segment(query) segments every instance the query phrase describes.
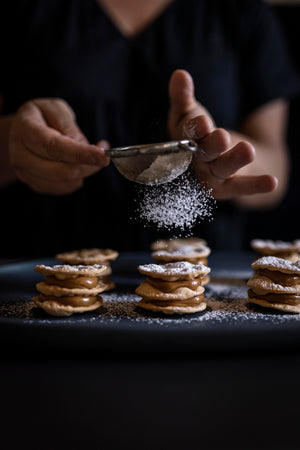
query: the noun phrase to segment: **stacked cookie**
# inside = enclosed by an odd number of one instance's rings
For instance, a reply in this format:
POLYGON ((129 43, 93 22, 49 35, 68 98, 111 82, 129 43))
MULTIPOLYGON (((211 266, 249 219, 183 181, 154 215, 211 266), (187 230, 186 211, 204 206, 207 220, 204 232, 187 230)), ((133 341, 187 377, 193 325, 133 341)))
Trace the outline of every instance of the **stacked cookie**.
POLYGON ((167 314, 184 314, 202 311, 206 308, 204 293, 204 289, 210 269, 201 263, 196 265, 185 261, 163 264, 154 264, 142 265, 138 267, 140 273, 147 276, 147 279, 138 286, 135 292, 142 298, 138 304, 141 308, 156 312, 161 312, 167 314))
POLYGON ((258 257, 267 256, 273 256, 286 259, 293 262, 297 261, 300 257, 300 240, 296 240, 292 242, 286 242, 279 240, 275 241, 271 240, 253 239, 250 243, 251 248, 258 254, 258 257))
POLYGON ((70 265, 91 265, 100 264, 105 266, 106 268, 101 275, 100 279, 106 286, 106 291, 111 290, 115 288, 115 284, 111 280, 111 274, 112 272, 110 262, 116 259, 119 255, 117 251, 110 249, 103 249, 94 248, 90 249, 84 249, 72 251, 70 252, 60 253, 56 255, 56 259, 70 265))
POLYGON ((152 243, 150 247, 152 251, 167 250, 174 250, 186 245, 190 246, 194 248, 200 248, 207 245, 207 242, 203 239, 196 237, 189 237, 187 238, 179 238, 161 239, 156 241, 152 243))
POLYGON ((55 316, 69 316, 75 313, 80 313, 97 309, 101 306, 103 302, 102 298, 98 294, 106 290, 107 286, 99 279, 106 269, 106 265, 95 265, 91 266, 85 265, 56 265, 52 266, 38 265, 34 269, 36 272, 45 276, 45 280, 36 284, 36 288, 40 294, 32 300, 48 313, 55 316))
POLYGON ((281 258, 270 256, 258 258, 252 265, 255 274, 248 280, 247 284, 249 288, 248 293, 249 302, 265 307, 293 313, 300 313, 300 261, 294 262, 281 258))

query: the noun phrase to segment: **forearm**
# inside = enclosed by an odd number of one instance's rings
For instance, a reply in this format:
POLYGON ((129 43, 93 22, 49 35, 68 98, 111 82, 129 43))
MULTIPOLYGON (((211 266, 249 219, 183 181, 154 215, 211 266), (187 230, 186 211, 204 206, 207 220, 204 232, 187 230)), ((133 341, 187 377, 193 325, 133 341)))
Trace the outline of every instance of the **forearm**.
POLYGON ((4 187, 12 183, 17 180, 17 176, 12 168, 10 163, 9 152, 9 137, 11 124, 13 119, 12 114, 7 116, 0 116, 0 188, 4 187))
POLYGON ((246 176, 261 175, 268 173, 274 176, 278 179, 278 185, 276 189, 269 193, 259 194, 248 196, 238 196, 233 201, 242 208, 249 209, 271 208, 277 205, 283 198, 287 190, 289 176, 290 162, 289 151, 284 141, 274 143, 251 137, 248 135, 235 132, 231 132, 233 145, 244 139, 249 142, 254 146, 256 153, 254 161, 239 170, 237 174, 246 176))

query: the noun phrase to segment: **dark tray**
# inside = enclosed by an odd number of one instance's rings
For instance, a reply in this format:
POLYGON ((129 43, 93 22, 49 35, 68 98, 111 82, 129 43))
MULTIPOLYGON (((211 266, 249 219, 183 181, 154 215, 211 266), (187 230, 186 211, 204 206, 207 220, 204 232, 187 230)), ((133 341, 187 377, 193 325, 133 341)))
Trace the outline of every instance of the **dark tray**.
POLYGON ((169 316, 142 311, 137 305, 139 299, 133 291, 144 278, 138 274, 137 265, 152 262, 150 256, 141 252, 134 254, 123 254, 112 264, 113 272, 113 280, 117 286, 115 291, 103 294, 104 304, 101 308, 93 312, 75 315, 65 318, 57 318, 48 315, 30 300, 36 295, 35 284, 43 278, 34 272, 35 263, 54 264, 54 259, 34 260, 0 266, 0 336, 5 344, 2 349, 8 348, 12 351, 30 351, 79 352, 98 354, 105 352, 153 352, 157 354, 163 352, 170 354, 175 352, 196 353, 207 351, 255 350, 287 348, 292 349, 300 347, 300 314, 285 314, 248 304, 246 280, 251 276, 253 254, 229 253, 214 253, 208 258, 211 269, 211 283, 206 286, 207 309, 203 312, 192 315, 175 315, 169 316))

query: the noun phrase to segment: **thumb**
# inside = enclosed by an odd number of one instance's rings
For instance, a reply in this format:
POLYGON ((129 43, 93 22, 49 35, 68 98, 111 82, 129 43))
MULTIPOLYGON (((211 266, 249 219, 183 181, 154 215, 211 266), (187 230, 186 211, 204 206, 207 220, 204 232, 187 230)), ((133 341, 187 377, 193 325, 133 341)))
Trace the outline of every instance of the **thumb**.
POLYGON ((170 110, 170 114, 173 114, 179 118, 190 113, 194 109, 196 104, 196 100, 194 96, 194 84, 192 76, 187 71, 183 70, 175 70, 171 76, 169 83, 170 110))

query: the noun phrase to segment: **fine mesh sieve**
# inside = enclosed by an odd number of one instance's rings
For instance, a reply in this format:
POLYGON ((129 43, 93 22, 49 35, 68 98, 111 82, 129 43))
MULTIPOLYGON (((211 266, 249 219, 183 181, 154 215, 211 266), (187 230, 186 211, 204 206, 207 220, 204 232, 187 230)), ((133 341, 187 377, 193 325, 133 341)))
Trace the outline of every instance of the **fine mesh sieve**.
POLYGON ((104 151, 109 156, 120 173, 126 178, 134 182, 151 185, 165 183, 171 181, 183 173, 188 167, 191 161, 193 153, 197 148, 197 144, 191 140, 183 140, 179 141, 174 141, 125 147, 114 148, 104 151))

